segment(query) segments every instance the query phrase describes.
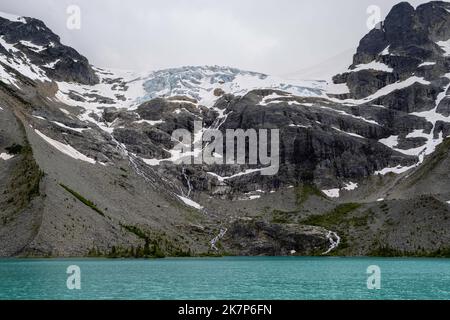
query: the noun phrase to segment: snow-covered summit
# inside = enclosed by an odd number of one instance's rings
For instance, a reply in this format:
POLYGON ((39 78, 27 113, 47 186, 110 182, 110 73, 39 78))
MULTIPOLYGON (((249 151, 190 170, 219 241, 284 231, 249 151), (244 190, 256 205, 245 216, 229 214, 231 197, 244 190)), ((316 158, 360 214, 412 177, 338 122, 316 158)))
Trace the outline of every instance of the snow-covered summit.
POLYGON ((26 21, 24 17, 21 17, 13 14, 7 13, 0 11, 0 18, 2 18, 8 20, 12 22, 17 22, 26 23, 26 21))
POLYGON ((217 97, 214 93, 215 90, 219 89, 226 93, 237 95, 243 95, 249 91, 255 89, 268 88, 282 90, 295 95, 304 96, 317 96, 321 94, 321 86, 319 82, 312 81, 288 80, 255 72, 240 70, 235 68, 216 66, 184 66, 186 67, 174 68, 152 72, 145 77, 144 86, 146 94, 140 99, 147 100, 159 97, 167 97, 184 95, 192 98, 196 100, 202 105, 209 107, 213 105, 217 97))

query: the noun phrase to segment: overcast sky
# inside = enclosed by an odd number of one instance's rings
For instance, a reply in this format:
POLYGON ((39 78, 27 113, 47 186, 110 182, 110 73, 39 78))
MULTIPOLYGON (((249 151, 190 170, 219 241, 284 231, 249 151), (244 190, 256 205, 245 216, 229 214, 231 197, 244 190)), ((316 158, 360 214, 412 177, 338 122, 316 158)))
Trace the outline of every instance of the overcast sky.
MULTIPOLYGON (((39 18, 61 37, 63 43, 74 47, 88 58, 93 65, 122 69, 151 70, 188 65, 221 65, 278 75, 288 74, 310 67, 341 53, 354 51, 361 37, 368 32, 367 23, 368 18, 367 9, 370 5, 379 5, 383 18, 392 6, 400 1, 390 0, 181 0, 1 0, 0 11, 39 18), (71 30, 67 28, 67 7, 74 4, 81 8, 81 30, 71 30)), ((411 0, 410 4, 417 5, 427 1, 411 0)))

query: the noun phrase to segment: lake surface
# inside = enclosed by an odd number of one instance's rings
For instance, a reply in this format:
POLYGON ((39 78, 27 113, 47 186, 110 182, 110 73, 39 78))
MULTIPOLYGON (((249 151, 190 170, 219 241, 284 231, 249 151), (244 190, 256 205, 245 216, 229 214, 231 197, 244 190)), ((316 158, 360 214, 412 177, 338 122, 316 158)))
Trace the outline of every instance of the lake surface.
POLYGON ((240 258, 226 258, 139 260, 69 259, 32 260, 18 259, 8 259, 0 260, 0 300, 9 299, 188 299, 194 300, 207 299, 287 299, 294 300, 315 299, 450 299, 450 259, 406 259, 338 258, 276 257, 240 258), (82 290, 69 290, 67 286, 67 268, 72 265, 78 266, 81 271, 80 281, 82 290), (377 265, 381 271, 381 290, 369 290, 367 284, 368 276, 367 267, 377 265))

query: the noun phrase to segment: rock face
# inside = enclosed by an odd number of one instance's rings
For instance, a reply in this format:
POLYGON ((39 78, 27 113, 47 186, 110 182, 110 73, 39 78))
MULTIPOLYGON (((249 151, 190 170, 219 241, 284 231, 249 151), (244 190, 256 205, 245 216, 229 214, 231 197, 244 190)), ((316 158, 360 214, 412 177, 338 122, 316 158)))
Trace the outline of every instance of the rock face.
POLYGON ((327 251, 330 246, 330 243, 326 236, 328 231, 322 228, 307 226, 301 226, 294 224, 272 224, 262 221, 237 221, 231 227, 223 241, 229 241, 231 249, 234 254, 238 254, 252 256, 264 255, 273 256, 297 255, 299 253, 303 255, 314 255, 321 254, 327 251))
MULTIPOLYGON (((394 7, 380 28, 372 31, 362 39, 348 72, 334 76, 332 85, 340 88, 340 94, 332 94, 326 81, 286 81, 258 73, 223 67, 186 67, 152 72, 144 76, 128 72, 118 73, 90 66, 88 60, 71 48, 61 45, 59 38, 41 22, 32 18, 0 17, 0 256, 30 255, 79 256, 93 255, 134 257, 170 255, 231 254, 241 255, 404 254, 443 255, 450 248, 448 226, 450 191, 448 181, 448 138, 450 131, 450 5, 443 2, 431 2, 415 8, 405 2, 394 7), (180 163, 179 142, 171 136, 175 130, 188 130, 195 142, 203 131, 195 132, 195 121, 226 136, 227 130, 278 129, 280 134, 280 161, 278 173, 271 176, 261 175, 262 164, 233 165, 180 163)), ((191 148, 187 158, 197 158, 207 143, 191 148)))
MULTIPOLYGON (((336 76, 335 81, 339 83, 347 83, 352 98, 361 99, 369 96, 383 87, 409 78, 414 74, 425 79, 437 79, 448 71, 447 53, 443 48, 450 35, 448 3, 442 2, 432 2, 418 6, 417 11, 408 2, 402 2, 393 8, 380 28, 374 29, 362 39, 355 55, 351 68, 352 72, 336 76), (384 64, 384 70, 370 69, 370 65, 362 69, 357 67, 373 63, 384 64)), ((440 84, 430 86, 420 92, 420 96, 434 97, 439 92, 440 84)), ((420 105, 422 109, 424 101, 410 100, 408 105, 420 105)), ((381 104, 388 102, 387 106, 395 107, 387 101, 380 99, 381 104)), ((429 102, 425 101, 425 106, 430 106, 429 102)))
POLYGON ((303 100, 288 96, 280 100, 269 102, 268 106, 262 106, 258 103, 273 92, 269 91, 253 91, 242 98, 234 99, 228 103, 227 112, 230 114, 222 126, 223 130, 241 128, 246 130, 253 128, 258 129, 265 128, 272 129, 279 128, 281 132, 280 150, 282 167, 277 178, 285 185, 294 184, 299 181, 306 183, 316 183, 323 186, 340 184, 335 179, 348 180, 366 177, 381 169, 399 164, 406 165, 415 163, 415 159, 397 152, 377 141, 393 133, 380 123, 386 122, 385 115, 377 114, 367 117, 367 121, 361 121, 353 113, 359 114, 359 109, 352 110, 344 109, 337 103, 313 99, 303 100))

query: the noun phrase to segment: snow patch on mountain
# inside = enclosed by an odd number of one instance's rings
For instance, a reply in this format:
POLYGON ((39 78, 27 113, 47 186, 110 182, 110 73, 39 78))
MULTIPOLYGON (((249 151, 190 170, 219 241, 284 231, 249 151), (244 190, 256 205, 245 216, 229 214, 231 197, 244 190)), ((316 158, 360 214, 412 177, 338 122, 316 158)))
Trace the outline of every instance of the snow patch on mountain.
POLYGON ((385 56, 390 55, 390 45, 388 45, 380 54, 381 56, 385 56))
POLYGON ((204 207, 194 201, 186 197, 185 197, 178 195, 176 196, 188 206, 198 210, 202 210, 203 208, 204 207))
POLYGON ((22 40, 18 42, 24 46, 29 47, 27 48, 37 53, 41 52, 45 50, 46 50, 46 48, 42 46, 37 45, 29 41, 26 41, 22 40))
POLYGON ((277 93, 272 93, 271 95, 264 97, 260 103, 258 104, 261 106, 267 106, 272 103, 282 102, 285 101, 286 98, 290 97, 290 95, 281 95, 277 93))
POLYGON ((433 66, 437 63, 435 62, 424 62, 422 63, 418 66, 419 68, 427 66, 433 66))
MULTIPOLYGON (((397 148, 399 141, 399 136, 392 136, 378 141, 380 142, 396 151, 397 151, 407 155, 418 156, 419 160, 417 164, 405 167, 399 166, 392 168, 388 168, 375 172, 375 176, 379 174, 384 175, 390 173, 400 174, 405 172, 420 165, 424 162, 426 156, 430 155, 435 152, 436 148, 442 143, 444 139, 442 131, 438 132, 436 138, 436 129, 438 121, 446 122, 450 123, 450 118, 438 113, 437 110, 442 101, 448 96, 447 93, 450 89, 450 83, 439 94, 435 102, 435 106, 432 110, 412 113, 411 114, 425 119, 433 125, 431 132, 426 134, 425 130, 414 130, 405 136, 408 138, 425 138, 426 140, 425 144, 419 147, 408 149, 401 149, 397 148)), ((450 80, 450 73, 448 73, 443 77, 450 80)))
POLYGON ((11 159, 14 158, 14 155, 13 155, 6 153, 1 153, 0 155, 0 159, 6 161, 11 159))
MULTIPOLYGON (((289 82, 277 77, 225 67, 208 67, 187 67, 164 70, 141 74, 128 71, 109 70, 94 68, 100 80, 99 84, 89 86, 76 83, 57 82, 59 90, 55 96, 58 100, 68 105, 81 107, 85 109, 85 113, 79 119, 96 121, 91 117, 92 113, 98 116, 102 114, 104 109, 109 107, 124 108, 132 110, 136 109, 140 104, 155 98, 171 98, 183 96, 193 99, 200 105, 212 108, 220 97, 217 93, 218 88, 225 93, 242 96, 254 89, 274 89, 286 92, 286 96, 279 95, 266 97, 263 104, 279 97, 286 97, 290 95, 309 97, 323 97, 323 84, 312 81, 295 81, 289 82)), ((183 103, 196 103, 183 100, 183 103)), ((46 67, 54 67, 54 65, 46 65, 46 67)))
POLYGON ((358 65, 353 69, 349 70, 349 72, 356 72, 364 70, 373 70, 378 71, 389 72, 389 73, 393 72, 393 68, 392 68, 385 64, 380 62, 374 61, 371 62, 366 64, 362 64, 358 65))
POLYGON ((12 14, 3 12, 0 11, 0 18, 2 18, 13 22, 17 22, 26 23, 26 22, 25 18, 12 14))
POLYGON ((363 139, 364 139, 366 138, 362 136, 357 134, 345 131, 342 130, 336 127, 331 127, 335 130, 341 133, 351 136, 363 139))
POLYGON ((53 123, 60 127, 64 129, 70 130, 75 132, 82 133, 86 130, 89 130, 85 128, 76 128, 70 127, 62 123, 56 121, 52 121, 52 123, 53 123))
POLYGON ((338 188, 333 188, 335 189, 322 190, 322 191, 327 197, 332 198, 339 198, 340 196, 340 189, 338 188))
POLYGON ((71 146, 66 144, 64 144, 49 137, 40 132, 39 130, 35 129, 35 132, 44 140, 53 147, 62 153, 74 159, 79 160, 90 163, 91 164, 95 164, 96 162, 95 160, 88 157, 84 155, 75 149, 71 146))
POLYGON ((324 190, 321 190, 327 197, 332 198, 339 198, 341 195, 341 191, 343 190, 348 191, 352 191, 356 190, 359 186, 358 183, 350 182, 349 183, 345 183, 343 188, 336 188, 324 190))
POLYGON ((358 184, 353 182, 348 182, 350 183, 346 183, 343 189, 347 191, 352 191, 357 189, 358 188, 358 184))
MULTIPOLYGON (((7 42, 4 38, 4 36, 0 36, 0 45, 8 51, 12 56, 7 56, 0 53, 0 62, 8 66, 29 79, 44 82, 51 82, 44 71, 39 67, 32 64, 30 60, 25 54, 15 47, 16 44, 12 44, 7 42)), ((11 79, 7 81, 11 83, 11 79)), ((12 81, 15 83, 18 81, 12 81)))
POLYGON ((430 85, 431 83, 423 78, 415 76, 411 76, 411 77, 403 81, 399 81, 395 83, 386 86, 382 88, 375 93, 363 99, 355 100, 357 99, 345 99, 347 100, 332 99, 333 101, 341 103, 349 103, 357 105, 363 104, 377 99, 385 96, 395 91, 407 88, 417 83, 424 85, 430 85))
POLYGON ((444 55, 445 57, 449 57, 450 55, 450 39, 446 41, 439 41, 435 43, 444 51, 444 55))
POLYGON ((390 148, 395 148, 399 143, 399 137, 398 135, 396 136, 391 136, 387 138, 383 139, 380 139, 379 142, 389 147, 390 148))
POLYGON ((54 61, 55 62, 48 63, 42 66, 43 67, 49 69, 54 69, 57 64, 62 60, 58 59, 54 61))
POLYGON ((133 122, 139 124, 145 124, 143 123, 153 126, 164 123, 166 121, 162 120, 151 121, 149 120, 141 120, 133 122))
POLYGON ((1 64, 0 67, 0 81, 4 82, 3 83, 15 86, 16 88, 20 88, 19 87, 15 78, 15 77, 5 70, 5 69, 1 64))
POLYGON ((211 172, 208 172, 206 173, 214 177, 220 182, 222 182, 236 178, 248 175, 255 173, 261 172, 265 169, 263 168, 260 168, 256 169, 248 169, 242 172, 235 174, 231 176, 223 177, 215 173, 211 172))
POLYGON ((350 114, 344 111, 335 109, 328 107, 324 106, 320 106, 320 108, 325 109, 330 111, 335 112, 344 116, 351 117, 355 119, 361 120, 368 123, 379 126, 381 125, 377 122, 373 120, 364 118, 365 117, 360 116, 356 116, 352 114, 350 114))
POLYGON ((397 174, 401 174, 410 170, 416 167, 417 167, 417 165, 409 166, 403 166, 397 165, 399 166, 385 168, 381 170, 375 172, 374 175, 382 175, 382 176, 386 175, 390 173, 397 174))

